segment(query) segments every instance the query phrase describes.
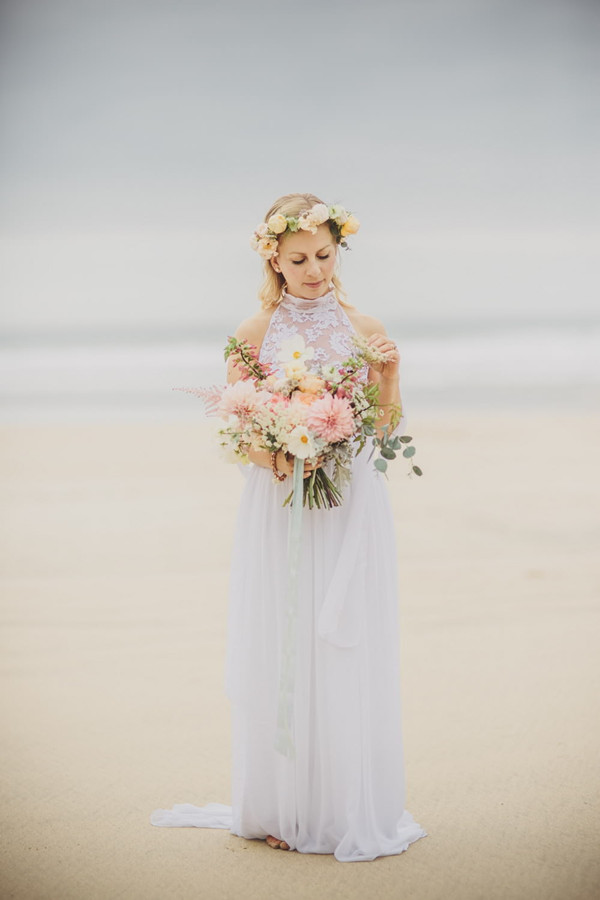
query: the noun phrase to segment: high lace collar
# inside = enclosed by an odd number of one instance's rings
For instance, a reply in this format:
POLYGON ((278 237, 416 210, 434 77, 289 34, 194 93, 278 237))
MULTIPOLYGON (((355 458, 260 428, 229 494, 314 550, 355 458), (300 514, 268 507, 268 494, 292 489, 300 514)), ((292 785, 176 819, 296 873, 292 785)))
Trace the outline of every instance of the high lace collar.
POLYGON ((297 297, 285 290, 282 294, 280 305, 288 309, 297 309, 310 311, 319 309, 332 308, 337 305, 338 302, 333 287, 327 293, 316 298, 303 298, 297 297))

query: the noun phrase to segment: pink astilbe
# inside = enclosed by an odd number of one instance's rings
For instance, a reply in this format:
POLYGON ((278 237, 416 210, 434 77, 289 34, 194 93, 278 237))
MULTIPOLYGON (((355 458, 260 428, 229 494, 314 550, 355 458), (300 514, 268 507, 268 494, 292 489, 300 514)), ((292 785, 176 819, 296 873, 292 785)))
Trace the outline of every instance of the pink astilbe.
POLYGON ((353 414, 350 404, 346 399, 334 397, 328 394, 313 402, 309 408, 306 423, 309 428, 318 436, 330 443, 334 443, 350 437, 355 429, 353 414))
POLYGON ((223 386, 213 386, 206 388, 197 388, 175 387, 172 390, 179 390, 190 393, 200 398, 204 403, 206 414, 210 416, 217 414, 219 404, 220 404, 223 391, 223 386))

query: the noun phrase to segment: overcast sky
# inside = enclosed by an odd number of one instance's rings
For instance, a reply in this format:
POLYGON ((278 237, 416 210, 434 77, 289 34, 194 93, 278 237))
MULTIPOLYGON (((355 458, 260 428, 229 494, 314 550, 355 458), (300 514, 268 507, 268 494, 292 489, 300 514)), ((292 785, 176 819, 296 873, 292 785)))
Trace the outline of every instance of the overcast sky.
POLYGON ((475 310, 488 276, 488 311, 530 303, 532 311, 563 308, 571 284, 571 303, 592 310, 592 246, 599 230, 598 127, 600 4, 594 0, 306 0, 236 0, 4 0, 0 5, 0 201, 6 323, 10 329, 69 323, 110 323, 199 323, 198 291, 248 283, 248 294, 256 295, 257 259, 248 249, 248 235, 277 195, 296 190, 311 191, 354 210, 362 222, 348 277, 357 290, 400 284, 428 311, 435 310, 440 287, 448 292, 450 309, 475 310), (546 280, 541 271, 554 261, 558 268, 546 280), (465 276, 471 247, 473 279, 465 276), (506 280, 500 292, 494 290, 504 271, 506 280), (524 290, 515 301, 515 280, 524 290))

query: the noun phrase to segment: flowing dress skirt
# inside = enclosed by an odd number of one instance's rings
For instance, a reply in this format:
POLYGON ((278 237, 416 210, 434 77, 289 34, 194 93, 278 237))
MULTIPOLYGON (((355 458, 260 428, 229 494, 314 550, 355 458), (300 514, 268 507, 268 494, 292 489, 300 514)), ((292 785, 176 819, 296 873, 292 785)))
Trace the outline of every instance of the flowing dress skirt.
POLYGON ((232 809, 216 804, 201 808, 186 804, 153 813, 152 824, 229 827, 232 833, 247 838, 278 837, 300 852, 334 854, 338 861, 359 861, 400 853, 426 833, 406 809, 401 719, 397 577, 394 526, 385 478, 375 472, 366 448, 354 461, 352 482, 344 490, 343 506, 329 510, 303 509, 296 634, 292 756, 284 756, 276 749, 280 662, 286 619, 287 539, 290 508, 281 506, 291 488, 290 479, 274 485, 270 470, 251 466, 241 499, 232 557, 226 675, 226 690, 232 704, 232 809))

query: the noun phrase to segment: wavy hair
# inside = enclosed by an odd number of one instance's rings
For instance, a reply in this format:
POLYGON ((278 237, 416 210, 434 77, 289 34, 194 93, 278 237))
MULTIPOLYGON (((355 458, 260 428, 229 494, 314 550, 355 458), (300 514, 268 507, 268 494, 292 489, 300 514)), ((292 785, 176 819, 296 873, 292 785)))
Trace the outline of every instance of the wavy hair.
MULTIPOLYGON (((309 210, 313 206, 324 202, 315 195, 308 193, 291 193, 278 198, 269 209, 264 218, 265 223, 273 214, 280 213, 287 217, 296 217, 309 210)), ((269 259, 264 259, 264 280, 258 293, 263 309, 270 309, 277 306, 280 302, 286 285, 283 274, 274 271, 269 259)), ((355 308, 346 300, 347 294, 342 285, 339 276, 339 248, 336 248, 337 260, 336 266, 331 280, 336 298, 341 305, 347 308, 355 308)), ((339 237, 330 224, 330 229, 335 242, 339 244, 339 237)))

